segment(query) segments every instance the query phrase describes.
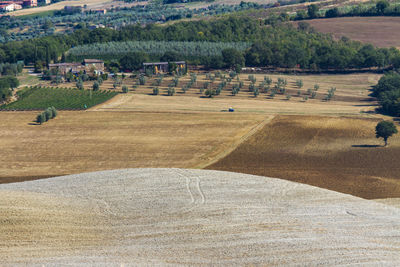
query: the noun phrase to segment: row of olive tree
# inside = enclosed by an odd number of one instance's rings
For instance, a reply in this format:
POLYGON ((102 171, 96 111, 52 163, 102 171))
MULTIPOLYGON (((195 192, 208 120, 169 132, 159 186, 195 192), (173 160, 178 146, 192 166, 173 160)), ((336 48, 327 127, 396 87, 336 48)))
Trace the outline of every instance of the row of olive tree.
POLYGON ((45 122, 49 121, 51 119, 55 118, 58 114, 58 113, 55 107, 50 107, 43 111, 42 113, 38 114, 36 118, 36 122, 40 124, 40 125, 45 122))

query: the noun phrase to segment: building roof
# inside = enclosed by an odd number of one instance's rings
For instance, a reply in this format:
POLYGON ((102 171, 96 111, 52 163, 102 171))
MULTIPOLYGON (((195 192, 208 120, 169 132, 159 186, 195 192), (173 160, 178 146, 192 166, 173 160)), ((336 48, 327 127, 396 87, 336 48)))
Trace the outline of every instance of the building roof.
POLYGON ((103 60, 95 59, 84 59, 84 63, 104 63, 104 61, 103 60))
MULTIPOLYGON (((159 65, 168 65, 169 62, 153 62, 149 63, 143 63, 144 66, 159 65)), ((180 64, 184 64, 187 62, 183 61, 175 61, 170 63, 180 64)))
POLYGON ((49 64, 49 67, 59 67, 66 66, 64 67, 73 66, 79 66, 82 64, 80 63, 56 63, 52 64, 49 64))

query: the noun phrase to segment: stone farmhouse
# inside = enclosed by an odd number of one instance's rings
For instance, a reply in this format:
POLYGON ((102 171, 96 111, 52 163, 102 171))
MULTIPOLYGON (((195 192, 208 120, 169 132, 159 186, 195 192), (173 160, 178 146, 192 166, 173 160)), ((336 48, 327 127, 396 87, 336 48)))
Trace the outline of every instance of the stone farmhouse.
POLYGON ((57 69, 61 75, 64 75, 69 72, 76 74, 81 72, 86 73, 103 74, 105 69, 104 66, 104 61, 96 59, 84 59, 83 62, 79 63, 74 62, 70 63, 61 63, 49 64, 49 70, 51 71, 57 69))

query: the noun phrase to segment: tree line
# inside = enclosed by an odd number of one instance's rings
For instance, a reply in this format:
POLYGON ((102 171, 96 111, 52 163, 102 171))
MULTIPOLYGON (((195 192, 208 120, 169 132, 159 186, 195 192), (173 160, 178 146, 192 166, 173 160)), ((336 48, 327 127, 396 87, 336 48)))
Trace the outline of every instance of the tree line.
POLYGON ((373 96, 377 97, 379 101, 381 110, 383 113, 394 116, 400 116, 400 74, 397 72, 390 72, 383 75, 373 89, 373 96))
POLYGON ((139 25, 131 25, 118 30, 102 28, 92 30, 80 29, 69 35, 58 35, 39 38, 27 41, 10 42, 0 46, 0 62, 15 62, 22 59, 27 64, 41 62, 46 65, 52 62, 58 62, 62 60, 62 55, 71 48, 76 46, 97 43, 136 41, 147 41, 234 42, 249 42, 253 45, 244 52, 233 49, 228 50, 231 54, 226 53, 219 56, 211 56, 205 59, 207 66, 217 68, 224 67, 233 67, 241 65, 275 67, 297 67, 307 69, 324 69, 377 68, 396 67, 400 65, 400 52, 394 48, 376 48, 371 45, 349 40, 345 38, 338 41, 334 40, 331 35, 315 32, 311 28, 302 26, 296 28, 289 24, 283 24, 273 27, 263 24, 261 20, 249 18, 228 17, 220 19, 184 22, 177 23, 166 26, 150 24, 144 27, 139 25))
POLYGON ((18 79, 12 76, 3 76, 5 77, 0 77, 0 102, 8 100, 11 96, 12 94, 12 90, 18 87, 19 86, 19 82, 18 79))
POLYGON ((169 21, 200 16, 210 16, 229 13, 256 8, 258 9, 262 7, 255 3, 242 3, 239 5, 231 5, 217 4, 202 8, 191 9, 189 8, 177 8, 166 5, 161 5, 152 2, 144 7, 139 5, 129 8, 120 8, 111 10, 105 14, 90 11, 84 12, 67 11, 63 10, 54 12, 44 16, 19 17, 11 16, 6 16, 0 17, 0 42, 4 42, 18 40, 23 40, 63 33, 72 33, 74 30, 101 24, 107 27, 114 28, 120 28, 126 25, 137 24, 143 25, 154 23, 164 23, 169 21), (57 29, 62 31, 56 31, 57 29))

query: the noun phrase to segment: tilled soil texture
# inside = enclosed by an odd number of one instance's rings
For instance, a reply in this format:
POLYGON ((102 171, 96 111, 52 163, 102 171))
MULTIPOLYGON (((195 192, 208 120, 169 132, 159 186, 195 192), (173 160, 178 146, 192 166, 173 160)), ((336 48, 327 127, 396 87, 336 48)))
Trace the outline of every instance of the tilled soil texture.
POLYGON ((326 33, 331 33, 334 37, 339 38, 343 36, 350 38, 350 39, 372 44, 379 47, 400 47, 400 17, 343 17, 341 18, 320 19, 312 20, 307 20, 305 21, 318 31, 326 33))
POLYGON ((369 199, 400 197, 400 168, 398 162, 400 155, 400 139, 396 136, 389 139, 389 147, 383 147, 383 141, 375 138, 375 126, 378 121, 377 119, 364 119, 340 117, 298 116, 282 116, 275 117, 270 124, 250 138, 229 155, 207 168, 276 177, 312 185, 369 199))

